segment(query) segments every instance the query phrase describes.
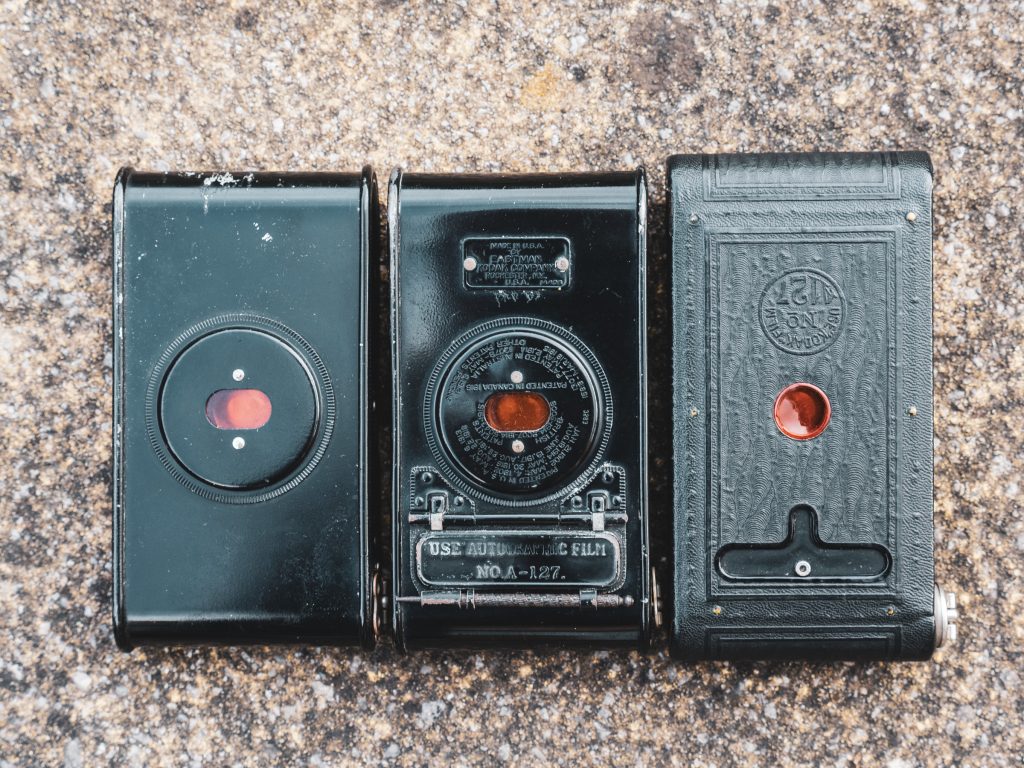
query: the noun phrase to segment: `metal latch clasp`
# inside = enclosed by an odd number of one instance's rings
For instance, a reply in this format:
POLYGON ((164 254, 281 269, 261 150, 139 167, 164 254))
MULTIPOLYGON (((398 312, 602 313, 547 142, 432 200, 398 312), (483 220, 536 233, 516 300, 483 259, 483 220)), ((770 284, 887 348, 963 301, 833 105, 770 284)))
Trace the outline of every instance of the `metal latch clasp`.
POLYGON ((595 531, 604 531, 606 523, 606 514, 610 508, 611 504, 610 494, 604 490, 592 490, 587 493, 587 508, 591 513, 592 529, 595 531))
POLYGON ((435 531, 442 531, 444 526, 443 519, 449 510, 449 501, 448 494, 442 491, 427 493, 427 506, 430 530, 435 531))

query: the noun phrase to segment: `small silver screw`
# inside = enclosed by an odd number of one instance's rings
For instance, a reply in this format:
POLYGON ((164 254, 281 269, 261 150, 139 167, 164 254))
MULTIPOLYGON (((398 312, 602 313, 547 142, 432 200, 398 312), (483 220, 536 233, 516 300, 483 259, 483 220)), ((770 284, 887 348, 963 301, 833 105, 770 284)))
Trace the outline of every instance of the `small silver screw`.
POLYGON ((245 373, 243 369, 239 368, 232 371, 232 378, 236 381, 242 381, 245 377, 245 373))
POLYGON ((800 560, 795 565, 795 571, 798 576, 804 577, 808 576, 811 572, 811 566, 806 560, 800 560))
POLYGON ((569 260, 564 256, 556 258, 555 265, 559 271, 564 272, 568 271, 570 264, 569 260))
POLYGON ((466 271, 473 271, 477 268, 478 264, 477 260, 473 257, 469 256, 464 259, 463 266, 466 271))
POLYGON ((240 436, 236 436, 232 441, 232 445, 234 449, 239 450, 244 448, 246 443, 244 439, 240 436))
POLYGON ((510 378, 511 382, 515 384, 519 384, 523 382, 524 378, 523 374, 520 370, 515 370, 511 372, 510 378))
POLYGON ((517 439, 512 441, 511 447, 512 451, 517 454, 522 453, 525 449, 525 444, 520 440, 517 439))
POLYGON ((917 217, 917 215, 915 212, 911 211, 906 214, 906 217, 907 221, 912 223, 916 221, 917 217))

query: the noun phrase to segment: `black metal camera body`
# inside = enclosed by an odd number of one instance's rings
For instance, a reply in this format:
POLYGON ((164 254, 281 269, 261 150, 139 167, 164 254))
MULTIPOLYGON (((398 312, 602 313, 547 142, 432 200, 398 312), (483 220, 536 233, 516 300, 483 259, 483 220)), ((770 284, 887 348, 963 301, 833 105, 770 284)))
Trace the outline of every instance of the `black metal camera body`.
POLYGON ((117 643, 126 650, 141 644, 295 642, 373 646, 379 623, 374 533, 368 514, 375 487, 371 377, 379 219, 375 178, 368 168, 361 174, 142 174, 126 169, 118 177, 114 194, 114 382, 113 528, 114 626, 117 643))
POLYGON ((449 176, 394 173, 388 197, 391 246, 394 446, 392 617, 399 648, 504 645, 579 644, 644 647, 651 629, 651 577, 647 546, 645 308, 646 186, 643 172, 575 175, 449 176))

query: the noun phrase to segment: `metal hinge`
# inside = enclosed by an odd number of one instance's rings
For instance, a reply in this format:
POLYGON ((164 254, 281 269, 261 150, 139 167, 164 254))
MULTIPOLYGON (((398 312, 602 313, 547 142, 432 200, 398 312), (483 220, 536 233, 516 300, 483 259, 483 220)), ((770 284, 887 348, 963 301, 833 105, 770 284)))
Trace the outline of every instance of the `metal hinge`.
POLYGON ((630 595, 601 594, 592 589, 583 589, 579 593, 543 594, 511 593, 482 593, 472 589, 444 591, 425 591, 416 596, 396 598, 398 602, 411 602, 418 603, 422 606, 445 606, 465 609, 488 608, 492 607, 507 608, 527 607, 532 608, 556 608, 569 609, 586 607, 596 609, 603 609, 633 606, 634 600, 630 595))

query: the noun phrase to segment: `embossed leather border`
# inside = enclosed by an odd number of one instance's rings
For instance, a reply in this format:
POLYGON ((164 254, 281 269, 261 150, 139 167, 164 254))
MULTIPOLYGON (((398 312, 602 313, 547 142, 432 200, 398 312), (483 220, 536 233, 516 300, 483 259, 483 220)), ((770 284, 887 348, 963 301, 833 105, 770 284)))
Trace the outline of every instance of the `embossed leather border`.
POLYGON ((808 155, 768 154, 735 154, 704 156, 705 176, 704 201, 801 200, 825 200, 829 201, 863 199, 894 200, 901 197, 900 173, 890 152, 877 153, 819 154, 811 156, 821 169, 821 179, 814 179, 815 166, 808 167, 808 155), (848 180, 839 183, 832 177, 847 172, 848 180), (794 164, 786 165, 791 157, 794 164))

